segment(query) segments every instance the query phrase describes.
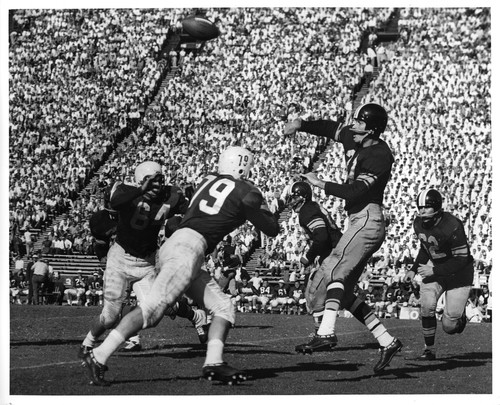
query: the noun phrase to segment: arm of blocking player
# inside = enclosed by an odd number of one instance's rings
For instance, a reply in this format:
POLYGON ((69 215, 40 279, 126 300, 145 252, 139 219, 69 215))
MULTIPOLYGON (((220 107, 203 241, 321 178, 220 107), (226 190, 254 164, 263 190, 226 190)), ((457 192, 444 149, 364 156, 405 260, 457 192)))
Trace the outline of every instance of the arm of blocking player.
POLYGON ((246 219, 252 223, 258 230, 271 237, 277 236, 279 232, 279 224, 277 219, 269 210, 265 202, 261 193, 256 189, 253 189, 247 194, 243 200, 243 202, 246 219))

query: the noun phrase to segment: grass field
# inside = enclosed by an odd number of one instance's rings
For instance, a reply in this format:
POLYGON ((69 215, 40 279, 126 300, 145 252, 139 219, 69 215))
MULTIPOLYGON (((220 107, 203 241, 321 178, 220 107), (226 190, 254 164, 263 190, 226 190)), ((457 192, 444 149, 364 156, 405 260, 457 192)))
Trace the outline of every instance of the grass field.
POLYGON ((200 346, 195 332, 189 321, 177 318, 174 322, 166 317, 157 328, 142 331, 143 351, 136 353, 118 353, 109 360, 106 378, 114 381, 110 387, 97 387, 90 385, 85 372, 76 356, 78 348, 88 330, 92 317, 99 313, 99 307, 14 306, 10 306, 10 395, 101 395, 277 395, 424 394, 492 394, 492 324, 469 324, 462 335, 449 336, 442 332, 440 323, 437 336, 438 360, 431 362, 417 362, 411 359, 421 353, 423 345, 419 321, 389 319, 384 322, 390 331, 403 342, 404 348, 381 375, 374 376, 372 369, 378 358, 377 344, 365 327, 354 319, 338 318, 339 346, 332 352, 307 355, 295 354, 294 345, 306 341, 312 329, 312 320, 309 316, 281 315, 238 314, 236 327, 231 330, 226 347, 225 360, 231 365, 247 370, 252 378, 234 387, 199 379, 206 350, 200 346))

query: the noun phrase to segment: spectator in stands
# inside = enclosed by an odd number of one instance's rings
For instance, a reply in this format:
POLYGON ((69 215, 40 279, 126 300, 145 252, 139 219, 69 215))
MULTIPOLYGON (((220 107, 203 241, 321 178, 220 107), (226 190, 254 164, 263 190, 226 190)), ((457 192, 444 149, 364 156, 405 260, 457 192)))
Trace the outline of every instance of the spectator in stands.
POLYGON ((24 262, 23 258, 19 255, 17 255, 15 259, 15 262, 14 267, 15 271, 14 271, 16 274, 24 270, 24 262))
POLYGON ((64 250, 64 254, 69 255, 73 253, 72 247, 73 245, 72 241, 69 238, 67 233, 65 233, 62 240, 63 242, 64 250))
POLYGON ((259 270, 255 270, 252 277, 250 278, 249 282, 258 290, 262 284, 263 280, 264 279, 260 276, 260 272, 259 270))
POLYGON ((32 254, 33 252, 32 253, 34 243, 33 236, 30 230, 29 229, 25 229, 27 230, 24 233, 24 237, 26 248, 26 253, 28 256, 32 254))
POLYGON ((49 255, 53 253, 52 250, 51 245, 52 247, 52 243, 49 239, 49 235, 45 235, 42 242, 41 254, 44 255, 49 255))

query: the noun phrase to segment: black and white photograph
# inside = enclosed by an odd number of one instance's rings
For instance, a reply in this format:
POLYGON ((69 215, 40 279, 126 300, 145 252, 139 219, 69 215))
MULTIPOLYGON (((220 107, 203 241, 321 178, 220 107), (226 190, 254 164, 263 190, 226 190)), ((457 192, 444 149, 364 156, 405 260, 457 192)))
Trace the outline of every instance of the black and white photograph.
POLYGON ((493 299, 494 221, 492 114, 495 77, 492 19, 497 6, 470 2, 416 3, 244 3, 106 2, 72 3, 7 1, 1 5, 1 137, 3 156, 2 255, 7 266, 2 277, 3 291, 9 290, 9 301, 2 299, 0 404, 115 402, 119 403, 246 402, 365 401, 375 404, 421 404, 438 403, 500 405, 500 391, 495 387, 493 299))

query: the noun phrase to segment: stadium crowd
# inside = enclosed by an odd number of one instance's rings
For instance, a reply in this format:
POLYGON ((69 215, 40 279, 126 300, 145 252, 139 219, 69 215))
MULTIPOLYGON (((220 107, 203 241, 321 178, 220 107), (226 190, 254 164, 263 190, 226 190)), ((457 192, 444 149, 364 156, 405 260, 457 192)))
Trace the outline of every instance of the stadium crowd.
MULTIPOLYGON (((389 19, 394 9, 253 8, 203 10, 222 30, 220 38, 206 43, 201 53, 179 52, 180 73, 164 83, 155 103, 151 104, 168 61, 160 53, 178 13, 172 9, 56 10, 16 10, 9 51, 10 79, 10 229, 12 262, 33 257, 32 227, 44 229, 41 254, 92 254, 92 239, 88 227, 88 217, 103 205, 100 188, 85 189, 90 178, 97 174, 99 187, 120 180, 132 183, 134 167, 145 159, 161 162, 167 179, 191 191, 203 174, 214 169, 220 149, 236 143, 257 152, 252 181, 262 190, 276 216, 284 209, 288 189, 299 173, 310 170, 321 155, 317 171, 330 180, 342 182, 343 157, 337 148, 329 149, 323 139, 301 134, 286 138, 283 134, 284 122, 295 119, 347 117, 354 107, 354 91, 372 63, 377 69, 364 100, 383 103, 391 117, 384 137, 396 155, 395 171, 386 196, 388 238, 369 265, 359 288, 367 292, 373 279, 381 280, 387 289, 397 283, 419 249, 412 228, 415 198, 421 188, 434 185, 444 193, 446 207, 461 217, 468 226, 468 234, 479 275, 491 272, 491 114, 490 110, 491 56, 490 15, 488 9, 402 9, 401 16, 402 37, 395 43, 377 43, 376 29, 389 19), (364 32, 370 32, 370 54, 359 52, 364 32), (126 128, 130 134, 122 142, 119 134, 126 128)), ((259 258, 265 276, 284 277, 292 285, 304 275, 299 260, 308 245, 294 213, 283 218, 281 235, 272 239, 263 238, 247 225, 231 235, 231 244, 244 263, 259 239, 265 249, 259 258)), ((339 200, 316 193, 315 198, 326 208, 341 228, 345 219, 339 200)), ((224 267, 223 245, 206 263, 220 272, 224 267)))

